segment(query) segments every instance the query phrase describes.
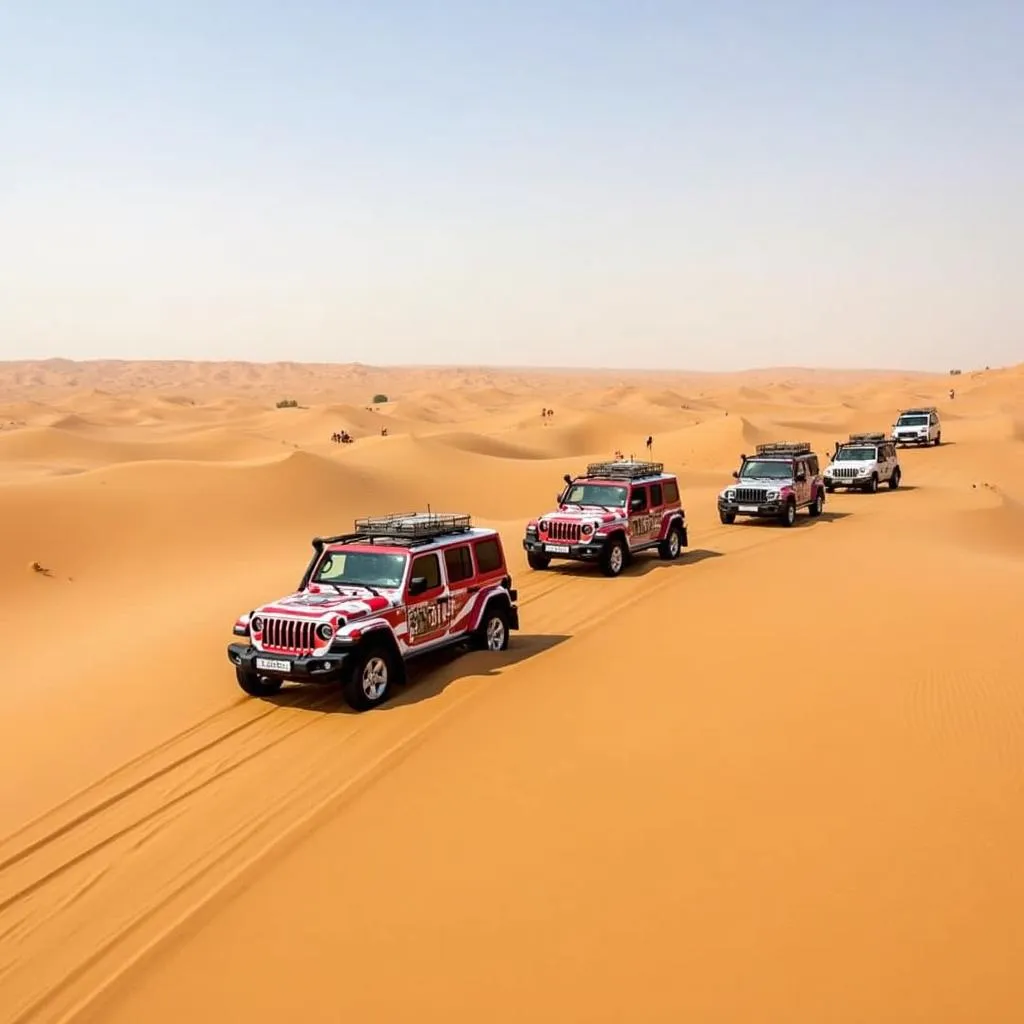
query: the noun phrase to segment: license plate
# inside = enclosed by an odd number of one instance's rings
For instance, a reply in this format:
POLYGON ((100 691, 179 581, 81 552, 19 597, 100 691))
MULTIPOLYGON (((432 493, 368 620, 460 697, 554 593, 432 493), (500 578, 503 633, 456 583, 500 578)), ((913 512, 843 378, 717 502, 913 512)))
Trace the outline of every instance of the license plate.
POLYGON ((256 657, 256 668, 260 670, 283 672, 287 673, 291 671, 291 662, 286 660, 256 657))
POLYGON ((570 550, 570 545, 564 545, 546 544, 544 549, 548 552, 562 554, 568 554, 570 550))
POLYGON ((757 512, 759 507, 755 505, 738 505, 738 512, 757 512))

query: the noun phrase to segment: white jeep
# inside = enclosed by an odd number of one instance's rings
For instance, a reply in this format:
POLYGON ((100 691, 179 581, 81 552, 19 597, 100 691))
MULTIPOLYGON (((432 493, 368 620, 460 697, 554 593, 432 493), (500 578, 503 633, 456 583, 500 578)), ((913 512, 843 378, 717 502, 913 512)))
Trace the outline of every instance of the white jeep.
POLYGON ((830 493, 838 487, 876 492, 880 484, 885 482, 892 490, 899 486, 902 474, 895 443, 883 433, 850 434, 847 443, 837 444, 836 450, 831 461, 824 471, 825 486, 830 493))
POLYGON ((901 411, 897 421, 893 426, 892 439, 896 444, 941 445, 941 420, 937 408, 933 406, 906 409, 901 411))

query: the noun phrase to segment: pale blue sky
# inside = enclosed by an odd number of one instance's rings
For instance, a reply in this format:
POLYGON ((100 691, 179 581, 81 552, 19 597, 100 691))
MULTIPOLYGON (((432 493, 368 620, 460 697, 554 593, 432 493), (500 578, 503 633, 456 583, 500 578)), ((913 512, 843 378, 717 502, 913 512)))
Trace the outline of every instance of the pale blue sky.
POLYGON ((1024 4, 1005 2, 601 2, 362 2, 9 0, 0 7, 0 357, 233 358, 727 369, 780 364, 945 368, 1024 361, 1024 4))

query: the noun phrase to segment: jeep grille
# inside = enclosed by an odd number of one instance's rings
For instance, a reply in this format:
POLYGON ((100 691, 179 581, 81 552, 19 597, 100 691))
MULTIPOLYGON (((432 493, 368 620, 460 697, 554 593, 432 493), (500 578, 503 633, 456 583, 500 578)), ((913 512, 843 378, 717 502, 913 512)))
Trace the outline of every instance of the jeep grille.
POLYGON ((547 536, 553 540, 562 540, 574 542, 579 540, 580 532, 580 524, 576 522, 552 521, 548 525, 548 531, 547 536))
POLYGON ((833 469, 833 475, 838 478, 852 478, 856 477, 859 469, 847 467, 837 467, 833 469))
POLYGON ((304 621, 264 616, 264 626, 262 636, 262 644, 265 649, 293 653, 312 652, 315 646, 314 632, 316 623, 311 621, 304 621))
POLYGON ((739 487, 736 490, 736 501, 743 503, 762 503, 766 501, 767 490, 765 488, 739 487))

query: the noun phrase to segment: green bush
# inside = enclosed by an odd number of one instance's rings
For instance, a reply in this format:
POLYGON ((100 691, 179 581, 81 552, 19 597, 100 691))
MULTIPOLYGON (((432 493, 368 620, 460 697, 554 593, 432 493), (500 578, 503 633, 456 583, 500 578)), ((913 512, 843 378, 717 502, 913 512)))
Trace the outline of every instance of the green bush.
POLYGON ((387 395, 383 394, 375 394, 372 400, 372 404, 376 405, 377 404, 387 403, 389 400, 387 395))
POLYGON ((291 399, 281 399, 276 404, 276 408, 297 408, 298 404, 297 400, 291 399))

